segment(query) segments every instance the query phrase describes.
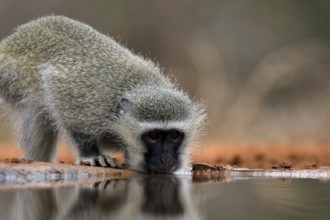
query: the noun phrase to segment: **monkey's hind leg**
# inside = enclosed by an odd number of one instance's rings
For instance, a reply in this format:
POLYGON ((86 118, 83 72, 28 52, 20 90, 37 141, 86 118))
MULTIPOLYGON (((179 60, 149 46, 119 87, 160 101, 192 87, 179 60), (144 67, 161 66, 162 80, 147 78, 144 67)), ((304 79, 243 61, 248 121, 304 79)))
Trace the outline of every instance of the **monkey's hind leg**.
POLYGON ((58 133, 44 114, 41 110, 36 109, 32 107, 25 107, 20 111, 19 132, 18 137, 19 141, 23 148, 24 152, 24 158, 37 161, 44 161, 49 162, 55 160, 55 151, 58 133))
POLYGON ((77 148, 79 153, 79 158, 76 163, 81 165, 96 166, 119 168, 119 165, 116 159, 106 155, 101 154, 99 150, 98 145, 96 138, 91 135, 77 132, 69 132, 69 136, 70 135, 74 145, 76 145, 77 148))

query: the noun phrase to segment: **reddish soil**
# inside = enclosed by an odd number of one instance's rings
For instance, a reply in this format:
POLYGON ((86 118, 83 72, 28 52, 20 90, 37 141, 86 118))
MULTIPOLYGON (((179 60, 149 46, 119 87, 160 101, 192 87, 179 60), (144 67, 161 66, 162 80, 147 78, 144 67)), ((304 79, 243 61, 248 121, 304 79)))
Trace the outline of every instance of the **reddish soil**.
MULTIPOLYGON (((236 142, 204 142, 202 147, 194 152, 192 159, 196 163, 203 163, 223 165, 228 165, 251 168, 262 168, 266 169, 275 168, 281 169, 300 168, 308 168, 313 169, 322 166, 330 166, 330 143, 327 143, 307 141, 299 143, 285 142, 272 143, 262 142, 236 142)), ((0 160, 16 157, 22 157, 22 152, 12 143, 0 143, 0 160)), ((58 161, 66 163, 72 164, 74 160, 73 153, 64 144, 60 144, 60 147, 58 151, 58 161)))
POLYGON ((194 162, 214 164, 219 164, 236 166, 249 168, 276 169, 282 169, 298 168, 313 169, 322 166, 330 166, 330 143, 324 143, 313 141, 306 141, 301 143, 295 142, 280 142, 276 143, 258 142, 207 142, 201 150, 195 152, 192 158, 194 162))

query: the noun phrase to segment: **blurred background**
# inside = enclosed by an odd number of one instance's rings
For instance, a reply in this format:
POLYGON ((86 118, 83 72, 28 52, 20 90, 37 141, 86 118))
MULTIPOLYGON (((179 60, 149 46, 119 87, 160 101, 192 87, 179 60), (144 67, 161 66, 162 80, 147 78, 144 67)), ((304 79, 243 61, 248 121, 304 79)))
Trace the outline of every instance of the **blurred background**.
MULTIPOLYGON (((119 0, 115 1, 103 0, 60 0, 54 1, 32 0, 27 1, 13 0, 0 0, 0 38, 7 36, 18 25, 41 16, 52 14, 64 15, 85 22, 101 32, 109 35, 136 52, 155 60, 164 68, 164 72, 175 76, 182 88, 198 99, 202 99, 207 103, 209 115, 209 123, 205 139, 223 142, 230 140, 249 141, 315 141, 328 144, 330 128, 330 1, 290 0, 271 1, 255 0, 225 0, 203 1, 192 0, 170 1, 159 1, 145 0, 137 1, 119 0)), ((1 140, 12 140, 13 135, 2 128, 1 140)), ((5 129, 7 121, 5 116, 1 118, 0 125, 5 129)))

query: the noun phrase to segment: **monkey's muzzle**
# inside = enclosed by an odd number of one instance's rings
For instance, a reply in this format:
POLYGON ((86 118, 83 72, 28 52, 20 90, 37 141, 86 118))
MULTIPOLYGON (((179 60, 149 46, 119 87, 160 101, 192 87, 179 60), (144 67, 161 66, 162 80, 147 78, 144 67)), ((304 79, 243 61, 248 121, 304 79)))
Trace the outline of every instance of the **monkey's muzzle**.
POLYGON ((157 157, 154 157, 147 159, 146 164, 146 170, 149 172, 169 173, 171 173, 175 171, 178 167, 178 162, 172 155, 168 154, 163 154, 157 157))

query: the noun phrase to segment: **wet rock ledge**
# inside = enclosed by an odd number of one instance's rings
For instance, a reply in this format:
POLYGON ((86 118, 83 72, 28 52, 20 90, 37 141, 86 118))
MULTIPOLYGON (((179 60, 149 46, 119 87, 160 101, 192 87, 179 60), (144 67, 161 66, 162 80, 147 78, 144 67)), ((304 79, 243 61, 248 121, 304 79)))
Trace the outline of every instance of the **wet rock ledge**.
MULTIPOLYGON (((105 180, 123 178, 128 178, 135 175, 143 175, 130 170, 97 167, 81 166, 59 163, 35 162, 23 159, 11 158, 13 159, 0 160, 0 188, 40 187, 49 187, 78 184, 80 183, 87 184, 105 180)), ((252 178, 300 178, 315 179, 330 180, 330 167, 320 167, 313 169, 294 169, 289 166, 282 166, 282 169, 268 169, 270 170, 241 168, 233 166, 213 165, 200 163, 198 164, 193 164, 192 172, 187 172, 181 175, 191 176, 193 181, 215 181, 226 182, 236 180, 252 178)))
POLYGON ((84 183, 100 181, 112 178, 112 179, 119 178, 126 178, 134 174, 134 172, 129 170, 97 167, 81 166, 59 163, 34 162, 29 160, 13 158, 12 159, 0 160, 0 187, 12 185, 23 185, 29 183, 39 186, 51 186, 54 184, 58 185, 76 184, 80 182, 84 183))
POLYGON ((228 181, 241 179, 256 178, 288 178, 311 179, 330 180, 330 167, 327 166, 315 168, 312 166, 308 169, 295 169, 290 166, 286 163, 275 168, 271 169, 257 169, 241 168, 234 166, 226 165, 228 166, 218 165, 212 165, 201 163, 197 164, 193 164, 193 177, 195 181, 215 180, 228 181))

